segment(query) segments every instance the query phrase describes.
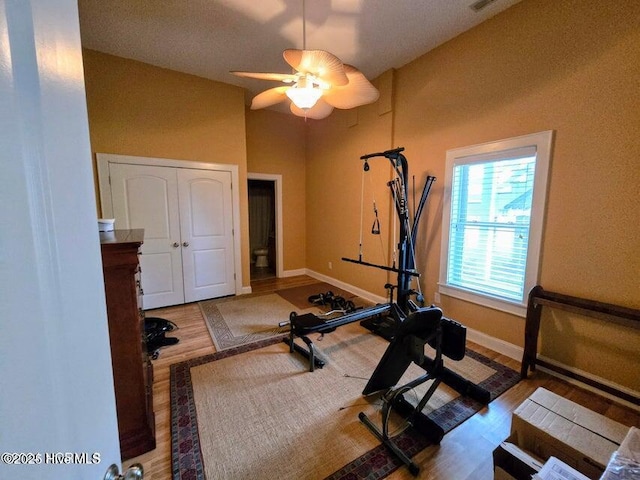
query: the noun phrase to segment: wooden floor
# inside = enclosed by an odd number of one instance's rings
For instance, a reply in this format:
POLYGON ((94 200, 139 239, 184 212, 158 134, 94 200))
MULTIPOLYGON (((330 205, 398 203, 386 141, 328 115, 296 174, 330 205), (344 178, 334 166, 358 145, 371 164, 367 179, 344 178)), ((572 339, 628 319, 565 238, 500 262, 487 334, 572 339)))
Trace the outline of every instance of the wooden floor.
MULTIPOLYGON (((450 480, 489 480, 493 479, 492 450, 509 435, 511 412, 539 386, 543 387, 626 425, 640 427, 640 413, 618 405, 608 400, 572 386, 538 371, 534 377, 520 382, 473 417, 446 435, 440 445, 427 448, 414 458, 421 468, 420 478, 450 480)), ((123 468, 137 462, 142 463, 145 471, 144 480, 168 480, 172 478, 171 459, 170 405, 169 388, 170 364, 213 353, 215 349, 197 303, 184 305, 148 311, 147 316, 156 316, 170 320, 179 326, 179 330, 170 334, 181 339, 178 344, 161 350, 159 358, 153 362, 154 370, 154 382, 153 389, 157 448, 152 451, 135 458, 123 461, 123 468)), ((307 275, 282 279, 271 278, 252 282, 253 293, 274 291, 280 289, 310 284, 318 282, 307 275)), ((477 351, 518 371, 520 367, 519 362, 478 346, 473 346, 477 351)), ((391 474, 390 479, 405 479, 414 478, 403 468, 391 474)))

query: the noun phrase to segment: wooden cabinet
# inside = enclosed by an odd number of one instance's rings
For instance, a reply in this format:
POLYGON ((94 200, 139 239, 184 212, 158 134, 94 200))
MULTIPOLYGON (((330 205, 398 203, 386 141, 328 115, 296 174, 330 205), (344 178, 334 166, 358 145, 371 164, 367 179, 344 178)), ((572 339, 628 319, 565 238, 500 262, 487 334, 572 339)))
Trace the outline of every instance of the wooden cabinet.
POLYGON ((129 459, 155 448, 155 422, 153 410, 152 395, 153 368, 147 354, 144 336, 144 315, 139 303, 140 293, 140 271, 138 255, 140 246, 143 242, 144 230, 136 229, 101 233, 101 248, 108 319, 121 455, 123 459, 129 459))

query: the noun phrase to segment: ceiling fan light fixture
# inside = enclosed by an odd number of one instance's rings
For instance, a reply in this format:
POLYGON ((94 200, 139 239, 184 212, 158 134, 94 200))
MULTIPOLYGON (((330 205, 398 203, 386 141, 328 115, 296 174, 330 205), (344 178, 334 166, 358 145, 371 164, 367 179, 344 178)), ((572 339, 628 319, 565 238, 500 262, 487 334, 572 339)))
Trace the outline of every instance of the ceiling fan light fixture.
POLYGON ((297 107, 303 109, 308 109, 314 106, 322 95, 322 90, 311 82, 306 82, 301 79, 296 85, 287 89, 286 94, 297 107))
MULTIPOLYGON (((303 49, 288 48, 283 51, 283 59, 295 72, 288 74, 232 71, 231 73, 240 77, 280 81, 288 85, 269 89, 260 93, 253 98, 251 105, 252 110, 264 108, 290 99, 290 110, 294 115, 306 118, 322 119, 330 115, 334 108, 349 109, 375 102, 379 97, 379 92, 358 69, 351 65, 345 64, 337 57, 331 53, 323 50, 306 50, 306 27, 305 0, 302 0, 303 49)), ((496 0, 481 0, 489 2, 496 0)))

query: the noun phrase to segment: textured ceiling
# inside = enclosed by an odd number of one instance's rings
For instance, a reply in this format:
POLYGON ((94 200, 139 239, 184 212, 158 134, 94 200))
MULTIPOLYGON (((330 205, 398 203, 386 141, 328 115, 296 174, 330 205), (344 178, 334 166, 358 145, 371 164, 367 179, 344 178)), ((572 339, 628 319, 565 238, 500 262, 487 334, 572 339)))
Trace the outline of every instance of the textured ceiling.
MULTIPOLYGON (((248 90, 248 98, 263 90, 279 85, 273 82, 239 78, 229 74, 231 70, 286 73, 292 72, 282 58, 283 49, 303 47, 302 0, 78 0, 83 47, 243 87, 248 90)), ((475 0, 306 0, 306 48, 326 50, 358 68, 370 79, 391 68, 398 68, 439 45, 504 10, 520 0, 495 0, 479 13, 469 7, 475 0)))

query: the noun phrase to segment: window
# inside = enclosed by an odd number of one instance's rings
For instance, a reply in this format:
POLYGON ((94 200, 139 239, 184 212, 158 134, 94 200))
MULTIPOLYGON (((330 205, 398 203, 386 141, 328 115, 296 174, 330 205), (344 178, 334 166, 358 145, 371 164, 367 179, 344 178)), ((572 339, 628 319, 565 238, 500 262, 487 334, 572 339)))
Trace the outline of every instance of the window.
POLYGON ((530 135, 447 151, 446 163, 445 198, 443 217, 443 234, 439 288, 440 293, 519 315, 525 316, 528 291, 537 283, 539 260, 552 138, 552 130, 530 135))

